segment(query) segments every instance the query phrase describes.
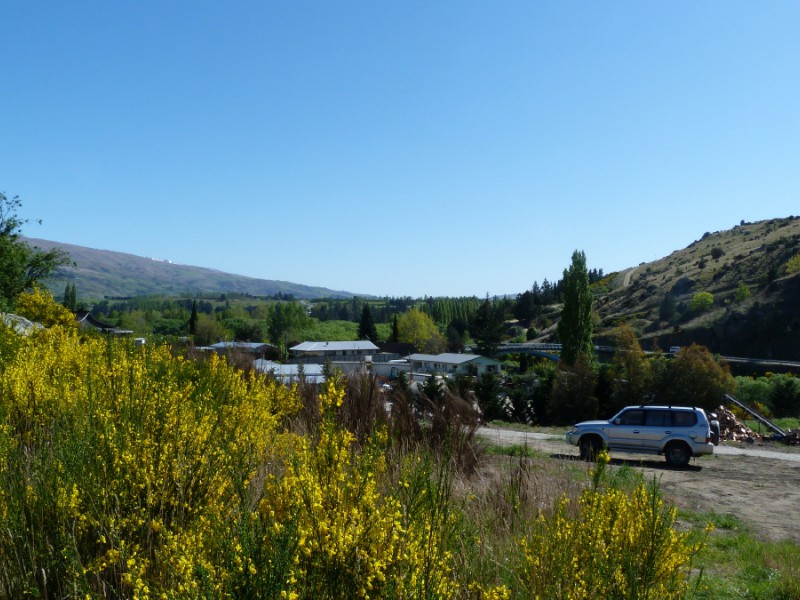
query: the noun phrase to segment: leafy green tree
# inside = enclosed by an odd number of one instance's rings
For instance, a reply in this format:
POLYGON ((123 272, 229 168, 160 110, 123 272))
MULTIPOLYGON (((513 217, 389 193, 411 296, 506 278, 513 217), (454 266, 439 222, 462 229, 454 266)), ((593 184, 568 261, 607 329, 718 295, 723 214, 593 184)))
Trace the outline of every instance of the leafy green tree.
POLYGON ((800 272, 800 253, 796 254, 787 261, 786 268, 786 273, 790 275, 796 273, 800 272))
MULTIPOLYGON (((137 335, 148 335, 153 333, 153 320, 152 316, 148 316, 145 311, 137 309, 113 314, 111 322, 116 321, 117 328, 133 330, 137 335)), ((218 341, 220 338, 213 341, 218 341)))
POLYGON ((659 404, 697 406, 713 412, 722 402, 724 394, 733 392, 736 388, 736 383, 727 366, 719 363, 705 346, 694 344, 681 349, 670 363, 665 378, 658 387, 656 393, 659 404))
POLYGON ((399 337, 398 320, 397 315, 394 315, 392 321, 392 329, 390 341, 393 343, 399 343, 399 337))
POLYGON ((8 310, 14 306, 16 297, 23 291, 32 289, 37 282, 45 279, 58 268, 69 263, 68 255, 60 249, 43 250, 37 247, 32 247, 21 239, 21 228, 28 221, 19 218, 16 213, 21 206, 21 202, 18 197, 8 198, 4 193, 0 193, 0 310, 8 310))
POLYGON ((593 365, 588 354, 580 353, 573 365, 566 365, 562 363, 556 371, 553 388, 548 407, 548 414, 554 423, 564 425, 597 417, 599 406, 598 400, 595 394, 596 376, 593 365))
POLYGON ((789 374, 782 375, 773 375, 770 379, 770 390, 769 399, 774 415, 779 418, 788 417, 800 417, 800 379, 789 374))
POLYGON ((529 405, 533 413, 532 417, 532 421, 542 425, 548 425, 553 423, 547 407, 550 406, 553 390, 555 386, 554 382, 558 370, 555 363, 550 361, 546 361, 534 365, 533 372, 534 379, 531 383, 530 390, 531 399, 529 405))
POLYGON ((198 317, 197 330, 195 336, 195 344, 203 346, 213 344, 220 341, 230 340, 231 332, 226 329, 223 324, 212 315, 200 314, 198 317))
POLYGON ((699 314, 708 311, 713 306, 714 298, 710 292, 705 291, 695 294, 693 297, 690 304, 690 308, 693 313, 699 314))
POLYGON ((429 315, 414 307, 398 316, 397 322, 398 328, 398 342, 411 344, 418 350, 433 354, 441 352, 445 346, 445 341, 433 320, 429 315))
POLYGON ((613 360, 612 372, 613 378, 612 405, 608 407, 609 414, 614 414, 621 408, 629 405, 642 404, 648 391, 650 383, 650 374, 649 363, 632 328, 627 325, 623 325, 616 331, 615 342, 616 349, 613 360))
POLYGON ((396 388, 400 391, 405 393, 410 390, 408 378, 406 371, 402 370, 398 374, 398 380, 397 378, 396 388))
POLYGON ((507 420, 509 416, 505 409, 505 405, 500 396, 501 390, 500 382, 496 376, 492 373, 482 373, 475 386, 474 392, 484 420, 486 421, 499 420, 507 420))
POLYGON ((749 287, 743 282, 739 282, 736 293, 734 298, 737 303, 745 300, 750 297, 751 293, 749 287))
POLYGON ((470 330, 471 336, 475 339, 477 352, 482 355, 489 356, 496 354, 498 347, 502 340, 504 331, 504 315, 500 307, 495 307, 487 296, 481 304, 475 314, 470 324, 470 330))
POLYGON ((463 351, 465 347, 464 335, 463 331, 458 328, 455 322, 451 322, 448 326, 446 331, 447 349, 450 352, 459 353, 463 351))
POLYGON ((766 406, 771 406, 770 397, 770 380, 766 377, 760 377, 756 378, 745 376, 735 376, 736 385, 735 396, 737 399, 750 406, 754 406, 758 404, 766 406))
POLYGON ((563 280, 563 294, 564 302, 560 320, 558 324, 558 333, 562 345, 561 356, 561 362, 567 366, 575 365, 579 355, 585 355, 590 362, 594 356, 592 340, 593 327, 592 316, 593 297, 591 293, 585 255, 582 251, 575 250, 572 256, 572 261, 569 269, 564 269, 563 280))
POLYGON ((539 381, 533 373, 524 373, 512 377, 512 386, 509 390, 508 395, 512 420, 521 423, 533 423, 535 415, 533 404, 535 391, 539 381))
POLYGON ((369 304, 365 303, 362 308, 360 321, 358 328, 358 340, 368 340, 374 343, 378 341, 378 335, 369 304))
POLYGON ((252 342, 262 342, 266 337, 266 323, 258 320, 245 318, 227 318, 222 320, 224 326, 233 333, 233 339, 237 341, 252 342))
POLYGON ((64 299, 63 306, 74 312, 77 310, 77 294, 76 287, 74 283, 67 283, 65 287, 64 295, 64 299))
POLYGON ((439 407, 444 398, 446 391, 446 387, 442 384, 439 376, 435 374, 432 374, 426 378, 421 386, 418 387, 423 396, 429 400, 432 407, 439 407))
POLYGON ((533 291, 528 290, 518 295, 515 303, 512 308, 513 313, 523 326, 526 326, 536 317, 540 310, 538 305, 536 296, 533 291))
POLYGON ((269 319, 268 332, 271 342, 277 345, 288 342, 292 336, 296 336, 299 332, 308 327, 311 323, 311 319, 307 314, 303 305, 295 301, 289 302, 278 302, 271 306, 269 313, 269 319))

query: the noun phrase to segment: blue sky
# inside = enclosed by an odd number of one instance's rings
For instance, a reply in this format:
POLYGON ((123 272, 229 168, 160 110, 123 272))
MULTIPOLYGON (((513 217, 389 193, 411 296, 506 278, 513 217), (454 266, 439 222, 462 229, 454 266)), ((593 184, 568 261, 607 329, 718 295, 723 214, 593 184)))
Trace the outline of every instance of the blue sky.
POLYGON ((34 2, 10 0, 0 3, 0 191, 22 198, 27 236, 159 258, 241 274, 376 295, 490 295, 522 292, 536 281, 559 279, 575 248, 585 251, 589 267, 611 272, 663 257, 710 232, 750 221, 800 214, 800 2, 449 2, 34 2))

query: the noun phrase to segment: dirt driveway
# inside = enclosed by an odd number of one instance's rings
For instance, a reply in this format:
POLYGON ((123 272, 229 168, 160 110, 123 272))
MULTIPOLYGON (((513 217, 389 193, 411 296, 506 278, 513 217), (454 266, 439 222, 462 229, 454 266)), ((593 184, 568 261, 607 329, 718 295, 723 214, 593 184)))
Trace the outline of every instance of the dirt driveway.
MULTIPOLYGON (((655 477, 660 480, 665 496, 677 506, 700 512, 713 512, 734 515, 751 526, 757 537, 772 540, 790 539, 800 544, 800 450, 770 443, 743 447, 723 444, 717 448, 713 456, 693 459, 687 469, 674 469, 667 466, 663 458, 648 455, 612 454, 612 465, 627 465, 642 470, 647 478, 655 477)), ((499 445, 527 444, 531 449, 550 454, 554 459, 577 460, 577 449, 562 439, 549 435, 488 428, 481 428, 478 434, 491 443, 499 445)))

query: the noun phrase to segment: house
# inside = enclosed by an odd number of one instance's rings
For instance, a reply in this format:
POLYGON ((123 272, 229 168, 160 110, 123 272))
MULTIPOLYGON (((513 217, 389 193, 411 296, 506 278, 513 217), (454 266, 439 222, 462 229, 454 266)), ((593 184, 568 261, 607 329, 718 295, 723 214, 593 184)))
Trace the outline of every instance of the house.
POLYGON ((306 341, 288 349, 294 359, 305 361, 312 360, 319 362, 371 362, 373 354, 378 353, 378 347, 370 341, 324 341, 312 342, 306 341))
POLYGON ((502 365, 500 361, 479 355, 469 354, 443 353, 438 355, 422 354, 411 354, 405 358, 411 366, 411 371, 415 373, 434 373, 448 375, 475 375, 480 376, 486 373, 500 374, 502 365))
POLYGON ((323 370, 323 365, 315 364, 307 364, 303 365, 293 364, 283 364, 263 359, 259 359, 254 362, 255 369, 262 372, 271 374, 278 381, 286 385, 290 385, 300 380, 301 374, 306 383, 315 384, 320 384, 325 382, 325 376, 323 370))
POLYGON ((206 347, 210 350, 212 350, 220 354, 229 354, 232 352, 251 355, 257 359, 262 359, 268 356, 277 356, 278 351, 276 347, 270 344, 258 342, 249 342, 221 341, 206 347))
POLYGON ((87 311, 83 311, 76 313, 75 317, 81 329, 88 329, 115 336, 131 335, 135 332, 131 330, 121 329, 109 324, 100 321, 91 315, 91 313, 87 311))

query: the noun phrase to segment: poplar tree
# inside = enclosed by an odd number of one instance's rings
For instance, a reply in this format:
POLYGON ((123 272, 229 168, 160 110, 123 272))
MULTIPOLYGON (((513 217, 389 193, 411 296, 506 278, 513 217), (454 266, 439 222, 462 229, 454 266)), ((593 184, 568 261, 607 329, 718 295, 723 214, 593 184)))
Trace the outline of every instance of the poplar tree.
POLYGON ((77 294, 76 287, 74 283, 67 283, 65 288, 63 306, 69 309, 74 312, 77 310, 77 294))
POLYGON ((477 350, 480 355, 492 356, 496 353, 499 346, 502 341, 504 330, 504 322, 502 308, 494 305, 487 296, 476 312, 470 324, 470 333, 477 343, 477 350))
POLYGON ((572 257, 572 261, 569 269, 565 269, 563 275, 563 294, 564 302, 558 327, 558 333, 562 345, 561 356, 561 363, 567 366, 574 366, 579 355, 584 354, 590 362, 593 358, 593 351, 592 334, 593 330, 592 317, 592 311, 593 299, 591 293, 585 255, 583 251, 574 250, 572 257))
POLYGON ((194 335, 197 333, 198 316, 197 309, 197 305, 196 300, 193 300, 191 313, 188 325, 189 334, 194 335))

